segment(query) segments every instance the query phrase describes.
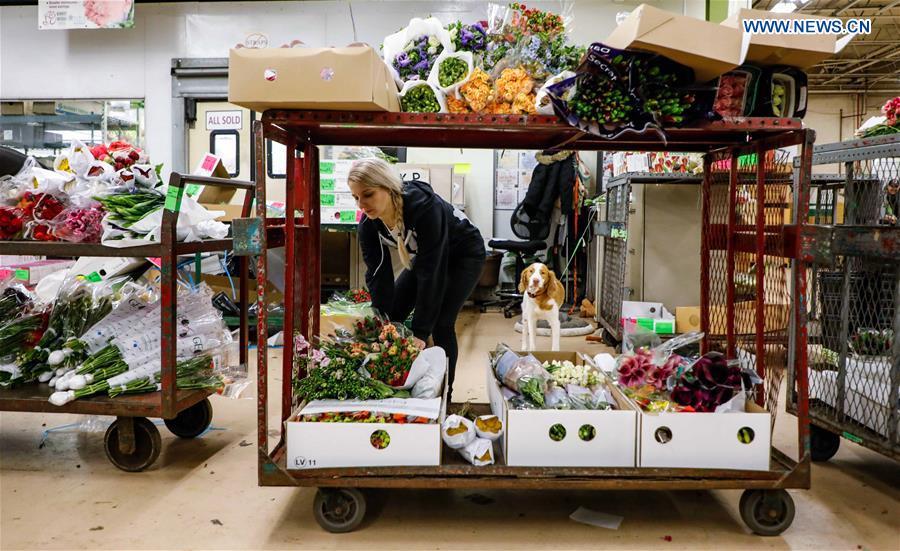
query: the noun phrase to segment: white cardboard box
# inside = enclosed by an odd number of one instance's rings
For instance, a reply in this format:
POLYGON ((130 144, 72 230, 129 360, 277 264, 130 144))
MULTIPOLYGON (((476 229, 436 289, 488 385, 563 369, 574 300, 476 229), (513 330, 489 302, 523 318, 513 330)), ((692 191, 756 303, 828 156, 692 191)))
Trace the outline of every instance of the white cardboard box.
POLYGON ((749 401, 745 413, 649 413, 641 411, 639 415, 640 436, 639 443, 639 467, 730 469, 751 470, 770 470, 771 424, 771 414, 749 401), (752 429, 754 437, 749 444, 743 443, 738 439, 738 432, 744 428, 752 429))
MULTIPOLYGON (((586 467, 634 467, 636 463, 636 419, 637 413, 615 388, 611 389, 619 404, 620 410, 597 411, 591 410, 510 410, 489 364, 487 370, 487 382, 492 412, 503 420, 505 430, 500 442, 508 466, 586 467), (559 441, 552 440, 549 435, 550 428, 559 423, 565 428, 566 437, 559 441), (585 425, 593 426, 597 434, 591 441, 584 441, 579 436, 579 429, 585 425)), ((541 362, 553 359, 568 360, 578 364, 585 363, 574 353, 533 352, 541 362)))
MULTIPOLYGON (((298 422, 299 411, 285 422, 287 443, 286 465, 288 469, 340 468, 347 467, 422 466, 440 466, 443 446, 440 429, 446 413, 446 383, 444 395, 439 404, 440 415, 437 423, 427 424, 298 422), (391 442, 381 450, 371 443, 372 434, 379 430, 387 432, 391 442)), ((389 399, 375 402, 381 403, 395 402, 397 411, 404 411, 403 403, 424 402, 420 400, 389 399)))

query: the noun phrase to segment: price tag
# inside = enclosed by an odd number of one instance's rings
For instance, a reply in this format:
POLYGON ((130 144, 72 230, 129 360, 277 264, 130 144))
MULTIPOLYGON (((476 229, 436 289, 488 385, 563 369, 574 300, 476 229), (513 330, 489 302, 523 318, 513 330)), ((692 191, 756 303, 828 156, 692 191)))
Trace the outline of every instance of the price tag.
POLYGON ((319 170, 320 174, 334 174, 334 166, 335 166, 334 162, 328 161, 323 161, 325 162, 320 162, 320 166, 319 170))
POLYGON ((356 222, 356 211, 340 211, 340 223, 352 223, 356 222))
POLYGON ((188 184, 185 188, 185 194, 194 197, 201 190, 202 186, 198 184, 188 184))
POLYGON ((333 207, 335 204, 335 194, 322 194, 320 200, 320 205, 327 207, 333 207))
POLYGON ((24 281, 28 281, 30 277, 30 271, 27 269, 15 269, 15 275, 16 279, 24 281))
POLYGON ((174 186, 169 186, 167 192, 164 207, 167 210, 179 213, 181 201, 181 188, 174 186))
POLYGON ((335 180, 331 178, 325 179, 320 179, 320 191, 333 191, 335 188, 335 180))
POLYGON ((93 272, 84 277, 86 279, 91 282, 98 282, 102 281, 102 278, 98 272, 93 272))
POLYGON ((612 228, 610 231, 610 237, 617 239, 627 239, 628 233, 626 229, 618 228, 612 228))

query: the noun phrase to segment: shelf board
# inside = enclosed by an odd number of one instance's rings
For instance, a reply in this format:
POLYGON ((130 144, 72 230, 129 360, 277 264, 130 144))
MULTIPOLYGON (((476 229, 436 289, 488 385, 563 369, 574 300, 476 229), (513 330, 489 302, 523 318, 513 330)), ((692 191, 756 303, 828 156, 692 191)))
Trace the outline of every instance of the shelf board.
MULTIPOLYGON (((38 241, 0 241, 0 254, 75 257, 87 256, 92 257, 162 257, 163 246, 158 244, 119 248, 90 243, 46 242, 38 241)), ((177 244, 176 250, 178 255, 183 255, 204 252, 232 250, 233 239, 219 239, 177 244)))
MULTIPOLYGON (((46 384, 25 384, 9 389, 0 389, 0 411, 57 413, 99 415, 157 417, 161 416, 161 392, 127 395, 111 398, 104 394, 75 400, 63 406, 55 406, 47 400, 54 390, 46 384)), ((206 390, 177 390, 176 410, 181 411, 199 402, 213 392, 206 390)))
POLYGON ((613 141, 586 133, 554 116, 540 115, 500 115, 323 111, 269 110, 261 116, 269 138, 286 142, 292 134, 300 143, 309 141, 317 145, 380 146, 407 146, 460 148, 519 149, 636 150, 707 151, 718 146, 745 144, 748 138, 802 130, 802 122, 798 119, 756 118, 751 117, 698 123, 685 128, 667 128, 665 141, 656 131, 623 133, 613 141))

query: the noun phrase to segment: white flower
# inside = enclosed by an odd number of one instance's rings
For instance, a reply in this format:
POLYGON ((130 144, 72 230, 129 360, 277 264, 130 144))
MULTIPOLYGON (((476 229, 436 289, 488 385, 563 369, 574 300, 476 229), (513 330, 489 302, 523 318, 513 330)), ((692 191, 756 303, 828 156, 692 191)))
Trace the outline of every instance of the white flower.
POLYGON ((440 42, 437 37, 433 36, 430 36, 428 40, 428 45, 432 47, 437 47, 440 43, 440 42))
POLYGON ((437 51, 436 47, 432 47, 434 46, 430 47, 429 47, 427 51, 429 54, 433 55, 437 53, 437 51))

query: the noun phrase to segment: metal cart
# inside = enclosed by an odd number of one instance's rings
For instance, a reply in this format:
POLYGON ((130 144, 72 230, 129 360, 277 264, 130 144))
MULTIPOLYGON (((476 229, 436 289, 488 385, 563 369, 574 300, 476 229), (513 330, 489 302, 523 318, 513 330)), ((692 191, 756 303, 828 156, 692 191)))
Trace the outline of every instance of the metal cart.
MULTIPOLYGON (((820 145, 814 149, 812 165, 840 164, 843 173, 819 184, 813 179, 810 224, 803 228, 802 253, 809 264, 809 281, 813 284, 809 309, 809 331, 811 454, 813 461, 826 461, 837 453, 842 437, 895 459, 900 459, 898 388, 900 384, 900 238, 900 227, 897 222, 900 181, 900 135, 820 145)), ((797 394, 791 392, 789 410, 797 410, 797 394)))
POLYGON ((602 327, 604 342, 613 347, 618 346, 622 339, 622 302, 629 299, 631 289, 627 287, 626 274, 628 251, 628 229, 632 190, 632 185, 655 184, 678 184, 699 185, 703 182, 701 176, 683 173, 662 174, 635 172, 622 174, 611 179, 607 185, 605 213, 606 217, 604 221, 595 223, 595 233, 603 238, 603 263, 597 304, 596 319, 602 327))
MULTIPOLYGON (((547 116, 494 116, 394 113, 282 111, 266 111, 254 127, 258 174, 265 175, 262 162, 266 138, 287 145, 287 212, 296 214, 283 220, 265 220, 266 186, 261 179, 257 187, 257 216, 264 219, 264 227, 283 227, 286 248, 285 299, 285 334, 318 335, 320 263, 303 261, 320 257, 318 147, 324 144, 528 149, 643 150, 706 151, 703 215, 708 231, 702 242, 703 326, 722 324, 720 336, 711 331, 703 350, 721 349, 733 357, 739 347, 752 350, 760 360, 756 367, 767 377, 767 393, 758 397, 774 414, 778 394, 772 391, 789 365, 798 391, 798 426, 800 458, 793 459, 773 447, 770 471, 655 468, 570 468, 510 467, 500 462, 483 468, 464 464, 457 454, 446 453, 439 467, 398 467, 289 470, 286 464, 285 422, 292 413, 292 348, 285 346, 280 386, 270 402, 267 344, 263 337, 258 340, 258 475, 259 485, 319 487, 314 504, 315 519, 327 530, 338 533, 355 529, 363 519, 366 503, 358 488, 635 489, 646 490, 707 489, 745 489, 740 506, 742 518, 758 534, 775 535, 788 528, 794 517, 794 504, 786 489, 810 487, 809 439, 806 396, 805 325, 797 323, 798 330, 761 331, 739 340, 734 323, 739 317, 727 289, 733 283, 735 255, 749 255, 759 260, 796 257, 797 225, 784 223, 782 210, 777 225, 761 215, 751 222, 737 226, 733 199, 739 184, 765 194, 773 178, 781 191, 791 192, 790 164, 781 162, 738 167, 737 158, 752 152, 762 157, 776 148, 800 145, 804 167, 796 183, 800 195, 807 193, 813 131, 803 130, 800 121, 780 119, 743 119, 669 131, 666 145, 654 135, 629 134, 614 142, 601 140, 547 116), (270 409, 280 410, 270 420, 270 409)), ((768 322, 768 291, 782 283, 762 269, 755 280, 759 292, 749 310, 764 330, 768 322)), ((796 323, 802 321, 797 304, 805 304, 805 269, 798 270, 789 311, 796 323)), ((267 265, 265 253, 257 259, 258 298, 264 305, 267 265)), ((278 246, 259 234, 262 249, 278 246)), ((265 308, 260 308, 260 327, 265 327, 265 308)))
MULTIPOLYGON (((251 182, 183 175, 172 173, 169 182, 169 189, 176 206, 163 212, 161 239, 159 244, 122 248, 107 247, 100 244, 56 242, 0 241, 0 254, 19 254, 64 257, 136 257, 159 258, 161 270, 161 392, 120 396, 113 398, 101 395, 79 399, 62 406, 54 406, 47 400, 53 390, 46 384, 25 384, 9 389, 0 389, 0 411, 58 413, 117 416, 105 433, 104 444, 107 457, 117 467, 126 471, 140 471, 152 466, 161 451, 161 439, 159 431, 147 417, 161 417, 171 432, 182 438, 194 438, 206 430, 212 419, 212 407, 207 397, 213 392, 209 390, 177 390, 176 385, 176 264, 178 257, 204 252, 233 250, 233 239, 180 243, 175 239, 178 210, 186 184, 245 189, 244 216, 249 214, 255 184, 251 182)), ((248 299, 248 260, 243 256, 240 260, 240 286, 239 307, 244 314, 240 329, 240 361, 246 365, 248 345, 246 314, 248 299)))

